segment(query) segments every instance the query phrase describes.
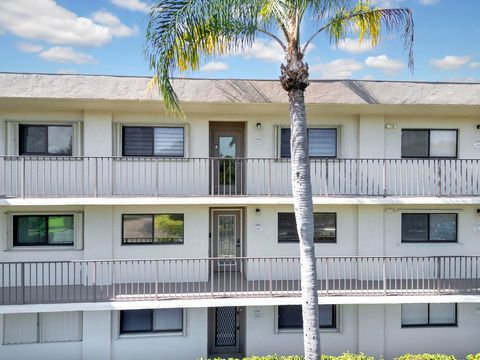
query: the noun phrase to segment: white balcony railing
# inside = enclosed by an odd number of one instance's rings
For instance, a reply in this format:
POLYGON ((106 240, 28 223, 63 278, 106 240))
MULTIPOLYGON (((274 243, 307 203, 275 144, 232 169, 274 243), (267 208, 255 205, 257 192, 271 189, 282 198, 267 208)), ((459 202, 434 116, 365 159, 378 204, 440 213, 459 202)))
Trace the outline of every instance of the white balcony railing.
MULTIPOLYGON (((34 157, 0 156, 0 197, 53 197, 142 196, 291 196, 291 165, 289 159, 248 158, 241 159, 191 158, 141 158, 119 157, 34 157)), ((480 196, 480 160, 456 159, 311 159, 311 170, 312 188, 314 196, 480 196)))
MULTIPOLYGON (((300 266, 298 257, 237 257, 233 258, 207 258, 185 259, 70 261, 0 263, 0 305, 16 304, 60 303, 179 299, 266 297, 300 297, 300 266)), ((422 295, 480 294, 480 256, 375 257, 317 257, 318 292, 320 296, 365 296, 422 295)))

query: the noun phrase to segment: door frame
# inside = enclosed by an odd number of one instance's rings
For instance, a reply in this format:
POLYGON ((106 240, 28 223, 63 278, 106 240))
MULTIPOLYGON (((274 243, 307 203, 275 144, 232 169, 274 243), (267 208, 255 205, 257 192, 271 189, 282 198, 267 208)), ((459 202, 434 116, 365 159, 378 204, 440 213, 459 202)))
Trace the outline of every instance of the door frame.
POLYGON ((234 161, 235 173, 235 184, 233 187, 229 184, 228 192, 224 185, 217 183, 217 166, 219 166, 218 160, 210 160, 209 181, 211 185, 210 194, 237 195, 241 195, 245 190, 245 162, 237 159, 244 159, 246 152, 246 121, 209 121, 209 154, 210 158, 216 158, 215 140, 215 134, 217 133, 232 134, 241 137, 241 141, 237 145, 237 153, 234 161))
MULTIPOLYGON (((244 208, 238 207, 233 208, 225 207, 216 207, 210 208, 209 231, 209 257, 214 258, 214 232, 213 234, 214 228, 214 221, 215 213, 229 212, 234 211, 239 211, 240 222, 239 226, 240 232, 239 237, 240 241, 239 252, 239 257, 242 257, 244 254, 244 233, 245 235, 244 226, 245 226, 244 221, 245 216, 244 215, 244 208)), ((243 271, 243 265, 241 261, 237 268, 237 272, 241 274, 243 271)), ((214 276, 211 273, 210 276, 214 276)))
POLYGON ((215 357, 219 356, 228 357, 229 355, 234 356, 241 355, 243 358, 244 351, 246 324, 245 317, 246 319, 246 308, 244 307, 235 306, 237 323, 236 322, 237 329, 238 351, 233 351, 227 347, 223 352, 220 346, 220 348, 215 345, 216 325, 216 321, 215 316, 217 307, 208 307, 207 326, 207 337, 208 357, 212 356, 215 357))

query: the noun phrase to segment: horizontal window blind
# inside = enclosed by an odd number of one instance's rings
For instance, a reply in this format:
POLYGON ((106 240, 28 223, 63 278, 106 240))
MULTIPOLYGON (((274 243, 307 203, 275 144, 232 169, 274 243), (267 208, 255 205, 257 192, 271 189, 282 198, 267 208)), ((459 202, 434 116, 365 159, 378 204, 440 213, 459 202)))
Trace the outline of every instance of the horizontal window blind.
POLYGON ((149 127, 123 127, 123 156, 153 156, 153 128, 149 127))

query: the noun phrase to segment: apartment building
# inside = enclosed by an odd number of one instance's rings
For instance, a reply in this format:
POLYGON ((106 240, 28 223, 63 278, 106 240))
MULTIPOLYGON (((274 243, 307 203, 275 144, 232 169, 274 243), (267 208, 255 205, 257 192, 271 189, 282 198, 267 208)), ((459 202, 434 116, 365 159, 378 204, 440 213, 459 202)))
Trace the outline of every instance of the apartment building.
MULTIPOLYGON (((302 353, 298 247, 290 185, 289 121, 287 97, 277 81, 210 80, 178 79, 175 84, 187 117, 181 120, 165 113, 159 94, 148 90, 148 78, 69 75, 5 74, 0 74, 0 338, 0 359, 195 359, 199 357, 302 353)), ((322 352, 330 354, 362 352, 390 359, 405 352, 447 352, 461 357, 480 350, 480 84, 463 84, 348 81, 313 81, 306 93, 314 211, 322 352)))

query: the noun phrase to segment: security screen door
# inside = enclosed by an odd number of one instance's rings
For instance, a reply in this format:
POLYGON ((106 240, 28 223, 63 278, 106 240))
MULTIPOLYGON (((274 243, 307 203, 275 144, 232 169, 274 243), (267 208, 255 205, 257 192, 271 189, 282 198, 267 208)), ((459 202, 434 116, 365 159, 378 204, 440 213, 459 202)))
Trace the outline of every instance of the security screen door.
POLYGON ((214 194, 223 195, 240 195, 244 193, 244 189, 245 163, 243 159, 244 153, 244 123, 235 123, 215 122, 210 124, 211 138, 211 145, 210 154, 213 159, 211 162, 211 169, 210 173, 213 178, 211 182, 213 186, 212 190, 214 194))
POLYGON ((209 309, 209 353, 214 355, 226 357, 230 354, 240 355, 241 351, 241 308, 233 307, 218 307, 209 309))

